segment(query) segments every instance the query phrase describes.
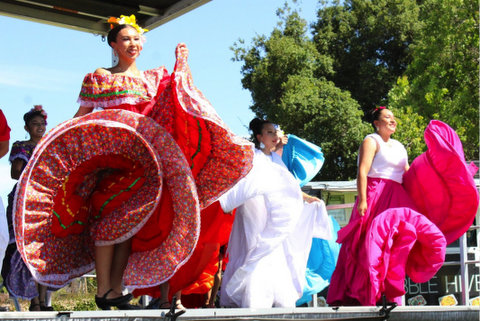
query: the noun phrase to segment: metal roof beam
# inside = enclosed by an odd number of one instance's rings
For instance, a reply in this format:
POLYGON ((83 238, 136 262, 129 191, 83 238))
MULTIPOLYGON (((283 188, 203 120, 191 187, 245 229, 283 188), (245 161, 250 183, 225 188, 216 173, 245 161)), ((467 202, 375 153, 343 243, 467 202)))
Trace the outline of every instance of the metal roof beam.
POLYGON ((108 24, 100 22, 77 17, 72 15, 65 15, 65 13, 59 13, 47 10, 44 8, 36 8, 23 5, 19 5, 10 3, 0 2, 0 14, 12 17, 51 25, 64 27, 76 30, 101 34, 106 34, 108 31, 108 24))
POLYGON ((212 0, 181 0, 166 9, 161 15, 154 17, 149 18, 145 20, 144 27, 151 30, 192 10, 211 1, 212 0))
POLYGON ((161 12, 159 9, 147 6, 141 5, 139 5, 139 9, 138 12, 139 14, 143 14, 149 16, 157 16, 162 14, 162 10, 161 12))
POLYGON ((102 18, 113 16, 118 16, 121 14, 135 14, 138 10, 138 6, 130 4, 121 4, 123 5, 116 4, 110 1, 86 0, 70 0, 66 1, 62 0, 15 0, 15 1, 29 4, 39 6, 51 8, 61 11, 66 11, 68 12, 94 16, 102 18))
POLYGON ((135 14, 137 18, 137 22, 143 27, 151 30, 192 10, 210 1, 211 0, 139 0, 133 1, 123 0, 111 0, 107 1, 93 0, 0 0, 0 15, 4 15, 16 18, 68 28, 81 31, 104 35, 108 32, 109 26, 106 22, 109 17, 114 16, 135 14))

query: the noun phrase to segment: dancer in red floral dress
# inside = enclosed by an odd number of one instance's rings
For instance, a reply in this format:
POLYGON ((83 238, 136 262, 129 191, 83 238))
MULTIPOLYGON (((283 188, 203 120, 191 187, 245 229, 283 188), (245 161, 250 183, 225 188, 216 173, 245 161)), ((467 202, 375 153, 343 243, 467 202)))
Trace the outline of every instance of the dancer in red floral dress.
MULTIPOLYGON (((17 229, 22 231, 21 241, 22 255, 38 281, 53 286, 61 286, 95 267, 98 283, 96 301, 99 308, 108 309, 112 306, 125 307, 132 295, 122 295, 122 285, 136 289, 157 287, 166 282, 191 258, 203 256, 194 253, 205 250, 204 243, 216 240, 210 238, 198 244, 200 229, 200 210, 211 204, 250 170, 253 150, 250 143, 232 134, 200 91, 194 86, 187 62, 188 50, 184 44, 178 45, 175 52, 177 59, 173 73, 169 74, 164 67, 143 71, 138 70, 135 63, 142 49, 142 30, 128 17, 122 17, 126 23, 115 26, 108 35, 108 42, 118 58, 118 64, 111 68, 99 68, 93 73, 85 75, 79 99, 80 106, 74 119, 60 124, 41 141, 25 176, 17 195, 17 229), (32 215, 32 211, 42 213, 41 217, 32 215), (104 110, 91 113, 96 109, 104 110)), ((189 265, 198 269, 194 261, 189 265)), ((193 273, 191 283, 198 276, 193 273)))

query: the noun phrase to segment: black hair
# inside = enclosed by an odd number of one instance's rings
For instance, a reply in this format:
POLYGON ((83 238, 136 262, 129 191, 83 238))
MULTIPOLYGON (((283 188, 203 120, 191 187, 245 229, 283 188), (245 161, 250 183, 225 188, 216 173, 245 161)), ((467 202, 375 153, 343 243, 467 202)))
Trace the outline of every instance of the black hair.
POLYGON ((378 120, 380 117, 382 110, 388 110, 388 108, 383 106, 382 106, 372 109, 368 114, 367 121, 370 122, 374 130, 376 131, 376 125, 375 127, 374 121, 378 120))
POLYGON ((249 124, 249 128, 252 132, 252 140, 255 145, 256 148, 259 148, 260 144, 260 143, 257 138, 257 135, 261 135, 265 124, 271 124, 271 122, 267 120, 265 120, 258 118, 253 118, 249 124))
POLYGON ((135 29, 134 27, 128 24, 120 24, 122 25, 117 25, 109 31, 107 37, 107 41, 110 47, 112 42, 116 42, 116 39, 119 32, 125 28, 129 27, 135 29))
POLYGON ((32 119, 38 116, 41 116, 46 122, 46 118, 43 110, 30 110, 30 111, 24 114, 23 118, 26 126, 29 127, 29 124, 32 119))

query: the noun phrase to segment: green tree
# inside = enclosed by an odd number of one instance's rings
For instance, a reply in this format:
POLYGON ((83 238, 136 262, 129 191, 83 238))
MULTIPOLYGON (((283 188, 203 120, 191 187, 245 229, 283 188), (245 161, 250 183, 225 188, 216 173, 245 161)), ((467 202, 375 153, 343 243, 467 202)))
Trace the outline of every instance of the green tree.
POLYGON ((243 40, 234 45, 235 59, 242 62, 243 87, 251 91, 253 102, 251 108, 257 116, 264 117, 279 124, 285 131, 306 139, 322 147, 325 155, 325 163, 317 179, 337 180, 354 178, 356 174, 356 160, 358 147, 369 127, 361 121, 362 113, 357 102, 351 98, 349 93, 338 88, 326 78, 333 73, 331 58, 318 52, 313 43, 306 35, 306 23, 295 10, 293 12, 286 6, 278 12, 281 22, 268 38, 264 36, 254 37, 252 47, 245 47, 243 40))
POLYGON ((397 83, 388 94, 389 103, 389 107, 396 117, 398 125, 398 129, 393 137, 403 143, 407 150, 410 164, 413 160, 413 159, 425 151, 426 147, 423 136, 423 133, 428 123, 426 118, 414 111, 412 106, 406 105, 402 103, 410 93, 410 87, 406 75, 398 78, 397 83))
POLYGON ((341 3, 337 0, 333 4, 322 1, 323 7, 317 12, 318 20, 313 26, 314 30, 314 41, 319 52, 330 56, 333 60, 334 73, 327 78, 334 82, 336 86, 351 93, 352 97, 358 101, 362 109, 366 112, 379 105, 385 104, 387 94, 396 81, 398 77, 402 75, 411 60, 409 48, 420 25, 418 21, 419 9, 415 0, 394 1, 388 0, 346 0, 341 3))
MULTIPOLYGON (((469 0, 425 0, 422 5, 420 18, 422 22, 422 29, 411 46, 413 59, 407 69, 403 78, 398 81, 395 87, 391 90, 389 104, 401 109, 400 113, 409 114, 416 113, 422 117, 425 123, 431 119, 438 119, 447 123, 454 128, 462 141, 467 159, 479 159, 479 113, 478 109, 479 97, 479 68, 478 64, 479 50, 479 16, 477 1, 469 0)), ((419 152, 415 150, 412 154, 419 152)))

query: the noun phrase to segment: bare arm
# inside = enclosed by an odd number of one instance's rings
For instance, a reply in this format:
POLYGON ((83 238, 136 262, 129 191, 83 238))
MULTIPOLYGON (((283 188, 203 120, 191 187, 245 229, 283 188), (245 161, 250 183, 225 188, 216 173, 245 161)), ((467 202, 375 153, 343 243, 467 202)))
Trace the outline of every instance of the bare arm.
POLYGON ((92 112, 93 108, 92 107, 88 107, 80 106, 78 110, 74 116, 74 118, 76 117, 80 117, 85 115, 91 112, 92 112))
POLYGON ((318 202, 321 200, 316 197, 312 196, 302 191, 303 202, 304 201, 308 203, 317 202, 318 202))
POLYGON ((7 154, 9 149, 9 140, 5 140, 7 141, 0 141, 0 158, 1 158, 7 154))
POLYGON ((362 143, 360 147, 359 154, 359 163, 357 177, 357 181, 358 203, 357 208, 360 215, 363 216, 367 209, 367 199, 366 195, 367 185, 367 175, 370 170, 373 160, 377 150, 377 144, 373 138, 366 138, 362 143))
POLYGON ((19 179, 22 172, 22 169, 25 164, 25 162, 23 159, 17 158, 13 160, 11 167, 11 178, 17 180, 19 179))

